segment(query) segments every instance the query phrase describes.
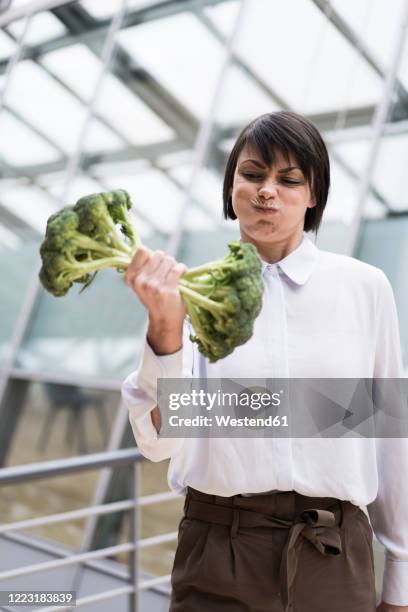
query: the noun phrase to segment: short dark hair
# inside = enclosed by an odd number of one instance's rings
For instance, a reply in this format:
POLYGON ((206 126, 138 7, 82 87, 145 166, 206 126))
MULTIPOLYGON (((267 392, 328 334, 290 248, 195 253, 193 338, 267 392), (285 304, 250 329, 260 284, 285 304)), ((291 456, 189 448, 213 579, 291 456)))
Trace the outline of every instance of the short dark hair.
POLYGON ((330 166, 328 153, 324 142, 317 128, 306 118, 296 113, 287 111, 279 111, 262 115, 255 119, 241 131, 229 156, 225 170, 223 188, 223 210, 225 219, 236 219, 229 197, 232 190, 234 175, 239 155, 246 145, 257 151, 266 165, 271 166, 278 151, 288 159, 291 155, 297 162, 309 184, 314 201, 316 206, 307 209, 304 224, 304 231, 318 231, 326 204, 330 185, 330 166))

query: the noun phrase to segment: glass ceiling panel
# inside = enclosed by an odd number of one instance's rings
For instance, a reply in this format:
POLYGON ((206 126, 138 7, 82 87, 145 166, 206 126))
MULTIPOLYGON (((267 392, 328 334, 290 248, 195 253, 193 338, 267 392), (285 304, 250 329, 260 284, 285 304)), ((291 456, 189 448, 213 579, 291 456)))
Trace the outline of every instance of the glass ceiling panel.
MULTIPOLYGON (((359 182, 353 179, 339 163, 331 157, 330 161, 331 169, 331 184, 328 201, 325 210, 323 219, 328 222, 339 221, 347 225, 351 222, 357 205, 359 182)), ((370 194, 367 199, 366 206, 364 212, 364 217, 381 217, 385 215, 384 207, 370 194)))
MULTIPOLYGON (((111 188, 102 178, 100 182, 97 177, 81 174, 75 178, 69 191, 69 202, 62 203, 61 206, 75 203, 80 198, 93 193, 97 193, 110 190, 111 188)), ((55 173, 38 177, 38 184, 46 188, 59 202, 64 186, 64 181, 65 177, 64 173, 55 173)), ((137 228, 138 234, 142 237, 150 236, 153 230, 152 226, 147 223, 138 217, 137 222, 137 228)), ((118 184, 120 183, 120 179, 118 179, 118 184)))
POLYGON ((33 0, 11 0, 11 4, 10 8, 15 9, 15 8, 19 8, 26 5, 31 4, 32 4, 33 0))
MULTIPOLYGON (((222 97, 216 114, 218 121, 226 126, 234 124, 243 124, 247 123, 257 116, 280 109, 272 97, 263 92, 249 76, 240 68, 233 64, 228 70, 222 92, 222 97)), ((234 0, 207 7, 203 11, 217 29, 226 36, 230 35, 235 25, 240 5, 240 1, 234 0)))
POLYGON ((98 77, 102 68, 100 60, 83 44, 75 44, 71 46, 64 47, 48 53, 41 59, 41 63, 48 69, 55 74, 81 97, 88 101, 90 100, 96 85, 98 77), (81 69, 77 70, 80 65, 81 69))
MULTIPOLYGON (((85 175, 80 175, 75 178, 69 191, 69 198, 71 203, 75 203, 80 198, 88 194, 104 191, 102 185, 97 181, 85 175)), ((40 177, 39 176, 38 183, 46 188, 52 196, 54 196, 56 200, 59 200, 62 194, 65 175, 59 172, 57 175, 48 175, 40 177)), ((69 203, 63 203, 63 205, 67 205, 69 203)))
MULTIPOLYGON (((96 112, 103 116, 135 145, 167 140, 174 137, 174 132, 116 78, 111 74, 106 74, 103 81, 96 106, 96 112)), ((67 84, 84 99, 90 100, 102 67, 100 60, 84 45, 79 44, 57 50, 46 55, 42 61, 45 66, 67 84), (78 66, 81 66, 81 70, 77 70, 78 66)))
POLYGON ((162 168, 166 169, 170 169, 177 166, 182 164, 189 163, 193 155, 193 151, 186 149, 158 156, 156 159, 157 164, 162 168))
POLYGON ((0 61, 7 58, 14 53, 17 47, 13 41, 2 31, 0 29, 0 61))
POLYGON ((82 0, 80 3, 81 5, 89 14, 98 19, 104 19, 109 17, 120 8, 121 0, 105 0, 97 2, 94 0, 82 0))
POLYGON ((392 56, 393 49, 395 45, 398 29, 400 25, 402 11, 406 0, 393 0, 391 11, 389 0, 346 0, 332 0, 331 4, 336 11, 342 16, 368 47, 371 53, 375 59, 379 60, 381 66, 388 66, 392 56))
MULTIPOLYGON (((66 34, 67 30, 60 21, 53 14, 47 11, 33 15, 24 39, 24 45, 34 45, 39 44, 47 40, 66 34)), ((25 25, 25 18, 16 22, 11 23, 7 28, 17 39, 20 36, 24 29, 25 25)))
POLYGON ((366 166, 370 148, 370 140, 366 139, 358 139, 360 140, 349 141, 338 143, 332 146, 332 150, 337 153, 354 172, 355 172, 360 178, 366 166))
POLYGON ((57 204, 41 190, 32 185, 28 186, 17 185, 15 186, 5 186, 0 183, 0 198, 2 205, 15 215, 20 218, 40 233, 44 234, 47 220, 50 215, 56 212, 57 204))
POLYGON ((237 18, 240 5, 240 0, 229 0, 229 1, 220 3, 213 6, 206 7, 203 12, 205 13, 217 27, 226 33, 232 32, 237 18))
POLYGON ((133 209, 136 219, 136 228, 138 223, 138 209, 142 212, 144 217, 151 221, 152 225, 160 231, 165 232, 171 232, 177 225, 183 200, 183 192, 179 189, 161 172, 154 169, 152 169, 144 172, 112 178, 107 177, 104 182, 108 187, 113 189, 122 188, 126 190, 130 193, 133 203, 133 209))
POLYGON ((0 122, 1 144, 0 154, 8 164, 15 166, 23 165, 27 165, 31 163, 44 163, 56 160, 59 155, 57 151, 44 140, 23 124, 7 111, 3 109, 0 113, 0 122))
MULTIPOLYGON (((207 212, 214 220, 214 225, 221 221, 222 209, 222 182, 214 173, 206 168, 202 168, 198 176, 194 188, 194 196, 202 205, 207 212)), ((191 178, 192 168, 191 164, 184 164, 170 170, 169 174, 179 181, 186 189, 191 178)))
POLYGON ((97 180, 101 179, 102 181, 107 176, 116 177, 124 175, 128 175, 134 173, 138 173, 144 170, 150 169, 151 164, 148 160, 142 159, 129 159, 129 160, 114 162, 107 162, 97 163, 91 167, 92 175, 96 177, 97 180))
POLYGON ((324 16, 310 0, 276 0, 267 4, 261 0, 253 0, 249 6, 237 45, 239 56, 274 90, 282 96, 293 109, 306 113, 316 113, 351 106, 361 106, 375 103, 381 90, 382 81, 364 60, 360 59, 355 50, 324 16), (266 58, 276 58, 275 61, 266 61, 266 58))
POLYGON ((357 194, 357 184, 338 163, 332 159, 330 160, 331 170, 331 185, 328 200, 324 214, 325 220, 330 221, 336 220, 348 223, 351 221, 356 204, 357 194))
POLYGON ((195 115, 201 119, 207 115, 214 90, 215 83, 223 62, 224 48, 194 16, 185 13, 126 29, 119 33, 118 38, 122 46, 145 68, 195 115), (201 66, 205 57, 205 70, 198 70, 196 66, 201 66))
POLYGON ((272 112, 280 109, 271 97, 265 94, 242 70, 235 66, 231 66, 228 70, 224 83, 220 102, 216 114, 216 120, 226 126, 236 124, 243 124, 247 123, 257 116, 268 112, 272 112))
MULTIPOLYGON (((40 129, 66 153, 70 154, 75 150, 85 116, 86 108, 70 94, 66 92, 47 75, 45 71, 30 61, 22 61, 14 69, 10 85, 7 91, 6 98, 7 104, 15 109, 34 125, 40 129)), ((112 150, 120 148, 122 143, 113 133, 95 119, 90 127, 85 149, 89 151, 97 151, 101 149, 112 150)))
MULTIPOLYGON (((372 177, 372 184, 393 209, 398 210, 408 209, 408 198, 405 185, 406 179, 406 169, 408 165, 408 132, 383 136, 378 150, 376 164, 372 177)), ((336 144, 335 149, 346 161, 349 166, 361 177, 366 165, 369 151, 370 141, 366 140, 336 144)))
MULTIPOLYGON (((222 93, 222 98, 217 113, 217 120, 227 126, 233 124, 245 124, 257 116, 268 112, 272 112, 279 109, 273 98, 262 91, 250 77, 246 75, 242 69, 232 64, 228 71, 222 93)), ((204 9, 204 13, 218 30, 228 36, 234 28, 241 2, 235 0, 223 3, 204 9)))
MULTIPOLYGON (((111 17, 115 11, 117 11, 120 7, 120 0, 105 0, 97 2, 94 0, 82 0, 80 3, 92 16, 98 19, 105 19, 111 17)), ((157 4, 162 0, 128 0, 126 6, 128 11, 146 7, 157 4)))

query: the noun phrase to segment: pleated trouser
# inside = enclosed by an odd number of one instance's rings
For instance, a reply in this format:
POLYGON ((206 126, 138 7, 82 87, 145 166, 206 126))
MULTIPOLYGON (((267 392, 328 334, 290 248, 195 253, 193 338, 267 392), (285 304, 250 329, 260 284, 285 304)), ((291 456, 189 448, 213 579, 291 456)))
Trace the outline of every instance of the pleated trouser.
POLYGON ((250 497, 243 496, 223 497, 205 494, 189 487, 179 531, 178 543, 172 574, 171 612, 375 612, 375 584, 371 526, 364 512, 349 502, 330 498, 305 497, 295 492, 282 492, 250 497))

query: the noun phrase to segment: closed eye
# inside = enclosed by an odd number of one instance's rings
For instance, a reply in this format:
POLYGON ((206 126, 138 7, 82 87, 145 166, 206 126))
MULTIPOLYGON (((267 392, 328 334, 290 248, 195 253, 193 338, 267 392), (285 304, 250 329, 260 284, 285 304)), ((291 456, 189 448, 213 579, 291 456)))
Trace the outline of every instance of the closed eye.
MULTIPOLYGON (((242 176, 250 180, 261 180, 263 177, 263 175, 253 173, 249 172, 242 172, 242 176)), ((287 178, 282 178, 279 180, 283 183, 289 185, 297 185, 304 184, 304 180, 299 180, 287 178)))
POLYGON ((242 172, 242 175, 247 178, 252 179, 258 179, 263 177, 260 175, 255 174, 247 172, 242 172))

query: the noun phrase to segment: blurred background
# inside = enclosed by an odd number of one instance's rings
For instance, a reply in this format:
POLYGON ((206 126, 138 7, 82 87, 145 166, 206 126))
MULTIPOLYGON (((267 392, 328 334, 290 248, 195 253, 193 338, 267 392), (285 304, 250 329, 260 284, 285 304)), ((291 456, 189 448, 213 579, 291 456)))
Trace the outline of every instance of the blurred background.
MULTIPOLYGON (((38 251, 49 215, 86 194, 123 187, 131 193, 139 236, 149 247, 165 249, 190 266, 223 256, 229 239, 239 236, 236 222, 222 220, 222 179, 227 157, 241 128, 258 115, 283 108, 305 114, 319 128, 330 150, 333 183, 322 226, 315 240, 320 248, 353 256, 382 268, 392 283, 399 313, 404 364, 408 366, 408 192, 406 185, 408 159, 408 0, 77 0, 0 0, 0 468, 9 469, 55 460, 60 467, 73 459, 135 446, 119 394, 122 379, 136 367, 145 330, 145 312, 116 272, 104 271, 79 298, 77 289, 60 301, 45 293, 36 280, 40 265, 38 251)), ((157 495, 167 491, 166 463, 131 462, 125 466, 29 480, 24 468, 0 489, 0 523, 11 523, 129 498, 135 472, 139 497, 154 496, 152 504, 142 503, 136 519, 138 536, 145 540, 137 558, 127 550, 114 550, 104 562, 52 570, 57 585, 80 584, 86 596, 98 589, 124 588, 129 577, 123 569, 130 559, 130 581, 136 563, 146 580, 139 597, 123 592, 106 602, 84 602, 83 610, 128 609, 164 610, 182 500, 157 495)), ((4 571, 42 559, 61 559, 75 552, 127 543, 133 518, 123 511, 96 518, 87 516, 53 524, 31 524, 0 535, 0 570, 4 571)), ((50 571, 17 578, 9 575, 1 588, 49 584, 50 571)), ((376 568, 381 572, 381 550, 376 544, 376 568)))

